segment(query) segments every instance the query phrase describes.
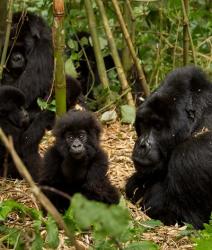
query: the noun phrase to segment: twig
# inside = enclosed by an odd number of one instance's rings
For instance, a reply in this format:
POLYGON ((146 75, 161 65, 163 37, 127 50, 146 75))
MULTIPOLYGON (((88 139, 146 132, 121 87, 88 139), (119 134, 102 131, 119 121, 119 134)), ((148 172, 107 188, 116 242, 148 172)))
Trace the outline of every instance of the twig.
POLYGON ((71 196, 64 192, 53 187, 42 185, 38 187, 42 190, 44 190, 49 191, 57 194, 69 200, 71 199, 71 196))
MULTIPOLYGON (((103 1, 99 0, 96 0, 97 5, 99 9, 102 19, 105 31, 111 52, 116 68, 120 82, 121 82, 122 90, 124 93, 125 91, 125 90, 129 88, 129 84, 128 83, 122 66, 117 49, 115 43, 115 42, 109 23, 104 6, 103 1)), ((129 91, 126 96, 126 97, 128 104, 134 106, 134 102, 133 100, 132 93, 129 91)))
POLYGON ((103 88, 108 89, 109 89, 109 81, 106 72, 106 70, 102 54, 99 40, 96 27, 96 20, 95 15, 93 10, 92 5, 90 0, 85 0, 84 2, 87 15, 89 28, 91 35, 92 40, 93 42, 94 54, 96 59, 98 72, 99 74, 100 80, 103 86, 103 88))
POLYGON ((13 0, 9 0, 8 9, 9 7, 7 18, 7 23, 5 39, 4 46, 2 53, 0 67, 0 80, 2 79, 2 75, 5 62, 7 53, 7 51, 9 43, 10 34, 12 21, 12 16, 13 0))
POLYGON ((185 0, 181 0, 182 7, 184 18, 184 22, 187 26, 188 37, 189 37, 191 47, 193 59, 195 66, 197 63, 196 58, 196 54, 192 38, 191 33, 189 27, 189 20, 187 15, 185 6, 184 1, 185 0))
POLYGON ((147 84, 144 72, 142 67, 140 63, 138 57, 137 59, 136 53, 131 40, 130 37, 129 33, 126 26, 120 9, 118 4, 117 0, 112 0, 112 2, 116 12, 120 26, 124 35, 124 37, 128 46, 130 52, 136 68, 138 73, 140 83, 143 89, 145 96, 148 96, 150 93, 149 87, 147 84))

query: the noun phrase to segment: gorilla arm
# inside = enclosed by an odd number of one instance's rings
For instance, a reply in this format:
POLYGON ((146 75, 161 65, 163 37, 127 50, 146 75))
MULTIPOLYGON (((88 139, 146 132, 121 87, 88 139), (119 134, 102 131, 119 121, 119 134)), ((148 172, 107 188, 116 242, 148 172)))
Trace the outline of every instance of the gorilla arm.
POLYGON ((106 154, 101 150, 99 150, 93 160, 93 162, 89 169, 86 181, 82 188, 82 192, 88 199, 101 201, 105 203, 112 204, 117 204, 119 201, 119 195, 117 190, 111 185, 107 176, 108 164, 108 160, 106 154))

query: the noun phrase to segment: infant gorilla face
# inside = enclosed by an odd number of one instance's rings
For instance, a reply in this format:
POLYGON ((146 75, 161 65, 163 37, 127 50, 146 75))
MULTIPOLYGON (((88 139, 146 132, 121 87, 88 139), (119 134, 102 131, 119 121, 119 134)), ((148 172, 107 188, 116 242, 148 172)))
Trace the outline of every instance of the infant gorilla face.
POLYGON ((86 148, 85 146, 87 142, 87 132, 84 130, 79 130, 77 131, 70 131, 66 132, 65 136, 65 140, 67 144, 69 152, 74 158, 79 159, 86 155, 86 148))

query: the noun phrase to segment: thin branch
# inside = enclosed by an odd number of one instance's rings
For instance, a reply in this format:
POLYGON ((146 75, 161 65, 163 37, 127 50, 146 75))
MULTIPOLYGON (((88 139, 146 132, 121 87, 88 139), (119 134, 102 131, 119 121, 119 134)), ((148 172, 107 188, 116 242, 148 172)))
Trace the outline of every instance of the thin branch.
MULTIPOLYGON (((115 43, 115 42, 109 23, 104 6, 103 1, 99 0, 96 0, 97 5, 99 9, 102 19, 105 31, 111 52, 116 68, 120 82, 121 82, 122 90, 124 93, 125 91, 125 90, 129 88, 129 84, 128 83, 122 66, 117 49, 115 43)), ((129 91, 126 96, 129 105, 130 105, 134 106, 134 102, 133 100, 132 93, 129 91)))
POLYGON ((0 81, 2 78, 3 68, 4 68, 7 52, 8 47, 9 43, 10 34, 12 21, 12 16, 13 0, 9 0, 8 9, 7 21, 6 21, 7 23, 5 39, 4 46, 2 53, 0 67, 0 81))
POLYGON ((94 52, 97 64, 97 67, 101 83, 102 83, 103 87, 104 88, 108 89, 109 87, 109 81, 107 75, 105 66, 101 50, 98 36, 96 26, 96 20, 95 15, 93 10, 92 5, 90 0, 85 0, 84 2, 87 15, 89 28, 91 35, 91 36, 93 43, 94 52))
POLYGON ((195 65, 197 64, 196 57, 196 53, 193 42, 189 26, 189 20, 186 12, 186 8, 184 2, 184 0, 181 0, 182 7, 184 18, 184 22, 187 26, 187 30, 190 42, 192 52, 193 60, 195 65))
POLYGON ((140 83, 143 89, 145 96, 148 96, 150 93, 149 87, 147 84, 145 75, 142 67, 139 60, 136 55, 136 53, 131 40, 130 37, 129 33, 126 26, 120 9, 118 4, 117 0, 112 0, 118 19, 119 23, 123 33, 130 52, 136 68, 138 73, 140 83))
MULTIPOLYGON (((185 20, 184 19, 183 26, 183 64, 186 65, 188 64, 189 56, 189 41, 188 28, 189 30, 188 22, 185 20)), ((185 9, 186 16, 188 16, 189 6, 189 0, 183 0, 185 9)), ((185 16, 184 17, 185 19, 185 16)))

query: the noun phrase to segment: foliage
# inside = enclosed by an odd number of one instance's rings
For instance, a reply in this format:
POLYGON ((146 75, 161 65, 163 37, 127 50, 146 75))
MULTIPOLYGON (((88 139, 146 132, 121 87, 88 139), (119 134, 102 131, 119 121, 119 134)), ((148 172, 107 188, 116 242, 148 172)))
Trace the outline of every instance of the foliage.
POLYGON ((1 235, 5 235, 0 240, 8 246, 15 247, 15 249, 23 249, 26 244, 33 250, 42 249, 43 246, 51 248, 57 248, 59 242, 58 233, 58 229, 56 224, 53 220, 51 216, 48 216, 45 220, 43 217, 41 211, 28 207, 22 204, 18 203, 13 200, 8 200, 0 203, 0 218, 1 222, 0 231, 1 235), (13 215, 15 211, 21 220, 25 221, 31 219, 33 224, 27 226, 27 228, 15 227, 6 226, 10 224, 9 222, 7 225, 7 222, 13 212, 13 215), (46 229, 46 235, 44 239, 42 237, 40 233, 41 229, 43 230, 46 229), (31 239, 31 242, 28 240, 31 239))
POLYGON ((204 224, 204 228, 201 232, 200 230, 198 237, 194 239, 195 243, 197 244, 195 248, 197 250, 211 250, 212 246, 212 218, 209 222, 209 224, 204 224))
MULTIPOLYGON (((80 239, 80 235, 89 234, 92 239, 92 244, 89 249, 101 250, 108 249, 133 249, 154 250, 158 249, 157 245, 149 241, 141 241, 141 236, 144 231, 155 229, 153 228, 162 224, 157 222, 148 224, 139 225, 132 220, 126 207, 123 199, 118 206, 116 205, 109 206, 99 202, 89 201, 79 194, 76 194, 72 200, 71 205, 64 216, 64 220, 71 231, 78 235, 79 240, 80 239)), ((59 242, 59 232, 56 224, 51 216, 43 217, 42 213, 34 208, 30 208, 17 202, 12 200, 1 202, 0 207, 0 213, 1 227, 0 225, 1 242, 6 245, 18 249, 42 249, 42 247, 54 249, 57 249, 59 242), (12 219, 14 215, 17 220, 17 216, 19 217, 19 221, 27 221, 28 227, 13 226, 12 219)), ((68 240, 65 244, 69 244, 68 240)))
MULTIPOLYGON (((131 1, 133 14, 135 18, 135 32, 134 45, 137 50, 137 53, 143 65, 146 77, 151 89, 155 89, 168 72, 177 67, 182 66, 183 29, 183 17, 181 0, 174 0, 164 1, 131 1)), ((91 37, 82 36, 80 39, 80 46, 76 36, 81 32, 89 32, 87 19, 83 0, 66 0, 66 15, 65 19, 66 41, 67 46, 66 51, 66 68, 68 73, 72 72, 75 77, 83 54, 83 48, 92 45, 91 37)), ((189 26, 197 56, 197 64, 210 74, 212 71, 211 56, 212 47, 211 43, 212 21, 210 17, 212 8, 211 1, 191 0, 189 3, 189 26)), ((26 1, 17 0, 15 10, 25 7, 29 10, 43 15, 51 25, 52 21, 52 1, 48 0, 24 0, 26 1)), ((114 35, 119 52, 123 51, 125 45, 113 6, 111 1, 105 1, 105 5, 110 25, 114 35)), ((107 105, 108 94, 101 91, 98 82, 91 86, 95 93, 94 99, 88 99, 88 104, 93 110, 97 110, 107 105)), ((110 55, 109 48, 99 12, 94 0, 92 0, 92 6, 96 16, 98 27, 98 36, 100 40, 101 49, 104 56, 110 55)), ((113 68, 108 71, 108 75, 110 84, 110 91, 114 92, 113 97, 117 99, 121 92, 120 84, 116 72, 113 68)), ((130 82, 138 82, 137 75, 132 72, 130 77, 129 75, 130 82)), ((123 8, 127 1, 119 1, 120 7, 123 8)), ((190 49, 189 63, 193 63, 190 49)), ((125 104, 119 100, 116 104, 117 106, 125 104)), ((134 93, 134 84, 132 88, 134 93)))

